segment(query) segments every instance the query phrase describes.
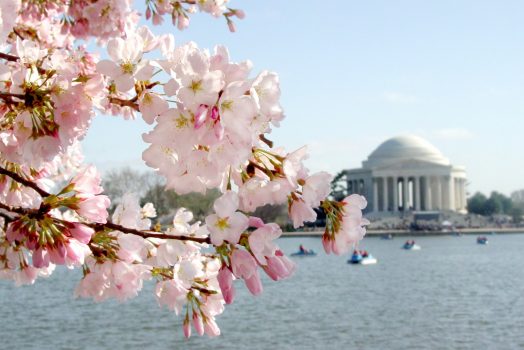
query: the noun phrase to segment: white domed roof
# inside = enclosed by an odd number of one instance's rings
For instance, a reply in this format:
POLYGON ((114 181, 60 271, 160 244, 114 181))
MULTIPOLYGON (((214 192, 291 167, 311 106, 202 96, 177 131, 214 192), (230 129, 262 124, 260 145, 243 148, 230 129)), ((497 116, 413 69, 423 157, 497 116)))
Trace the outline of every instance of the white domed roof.
POLYGON ((441 165, 450 165, 449 159, 445 158, 440 151, 426 140, 417 136, 409 135, 392 138, 384 142, 375 149, 369 156, 367 160, 363 162, 363 167, 366 168, 389 165, 400 161, 413 160, 420 160, 441 165))

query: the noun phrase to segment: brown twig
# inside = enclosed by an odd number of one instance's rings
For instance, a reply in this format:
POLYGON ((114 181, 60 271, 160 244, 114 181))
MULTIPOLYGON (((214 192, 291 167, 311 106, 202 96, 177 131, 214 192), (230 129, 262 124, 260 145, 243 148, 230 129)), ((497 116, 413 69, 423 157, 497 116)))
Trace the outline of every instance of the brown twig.
POLYGON ((199 243, 210 243, 210 238, 208 237, 203 238, 199 237, 184 236, 180 235, 179 236, 171 235, 150 231, 143 231, 135 229, 125 227, 108 221, 107 223, 103 224, 84 224, 98 231, 100 230, 107 229, 114 230, 129 234, 133 234, 139 236, 143 238, 148 238, 171 239, 185 241, 191 241, 199 243))
POLYGON ((135 110, 135 111, 139 111, 139 107, 137 103, 133 99, 129 100, 125 100, 118 98, 114 97, 110 97, 109 100, 110 103, 118 105, 122 107, 127 106, 125 107, 129 107, 135 110))
POLYGON ((0 58, 9 61, 15 62, 19 60, 19 57, 16 56, 3 53, 0 52, 0 58))
POLYGON ((22 177, 16 173, 8 170, 2 167, 0 167, 0 174, 5 175, 27 187, 30 187, 43 197, 47 197, 51 194, 42 189, 33 182, 22 177))
MULTIPOLYGON (((108 221, 106 224, 96 223, 83 223, 83 224, 96 230, 102 230, 107 229, 114 230, 129 234, 133 234, 145 238, 174 239, 184 241, 191 241, 199 243, 210 243, 209 237, 204 238, 187 236, 179 236, 171 235, 150 231, 143 231, 125 227, 108 221)), ((19 175, 0 166, 0 174, 8 176, 14 180, 37 191, 43 198, 52 195, 38 187, 34 182, 25 179, 19 175)), ((7 211, 23 215, 27 215, 36 217, 41 216, 51 208, 44 206, 37 210, 18 207, 9 206, 0 202, 0 209, 3 209, 7 211)), ((55 219, 60 221, 67 222, 69 221, 55 219)))

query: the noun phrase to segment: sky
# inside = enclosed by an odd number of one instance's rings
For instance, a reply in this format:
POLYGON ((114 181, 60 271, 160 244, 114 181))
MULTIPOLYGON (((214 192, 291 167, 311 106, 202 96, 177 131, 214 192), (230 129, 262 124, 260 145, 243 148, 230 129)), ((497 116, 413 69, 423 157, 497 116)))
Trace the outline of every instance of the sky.
MULTIPOLYGON (((246 19, 236 21, 237 33, 230 33, 223 19, 215 19, 208 15, 198 14, 192 18, 190 27, 182 32, 168 25, 152 28, 157 33, 173 32, 178 45, 193 40, 201 47, 211 49, 218 44, 226 44, 234 61, 251 60, 254 64, 253 75, 265 69, 279 73, 282 93, 281 102, 287 118, 268 138, 291 151, 305 144, 309 145, 310 157, 306 163, 311 171, 326 170, 334 174, 344 169, 357 168, 380 143, 394 136, 412 134, 425 138, 440 150, 455 165, 466 166, 469 182, 467 190, 470 194, 480 191, 487 194, 494 190, 509 195, 512 191, 524 188, 524 36, 524 1, 476 1, 460 0, 419 1, 387 0, 284 1, 278 0, 250 1, 230 0, 230 7, 243 9, 246 13, 246 19)), ((94 163, 103 171, 124 166, 145 170, 140 154, 146 147, 140 136, 151 128, 140 120, 130 121, 108 116, 97 116, 83 144, 87 162, 94 163)))

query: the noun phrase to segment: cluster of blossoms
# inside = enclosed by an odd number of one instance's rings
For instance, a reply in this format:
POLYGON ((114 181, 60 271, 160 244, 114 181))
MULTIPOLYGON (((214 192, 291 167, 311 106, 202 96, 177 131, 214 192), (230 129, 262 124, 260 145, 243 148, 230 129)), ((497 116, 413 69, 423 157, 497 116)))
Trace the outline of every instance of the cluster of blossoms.
MULTIPOLYGON (((175 47, 173 35, 156 36, 146 27, 136 28, 138 16, 128 0, 110 1, 31 1, 7 0, 0 3, 0 228, 0 278, 11 279, 18 284, 32 284, 38 276, 50 276, 56 264, 83 270, 83 276, 76 289, 76 295, 99 301, 114 298, 123 301, 136 296, 149 279, 156 283, 155 293, 158 304, 184 316, 183 333, 189 337, 193 328, 197 334, 219 335, 215 319, 235 297, 234 279, 242 279, 253 296, 262 293, 261 270, 275 281, 289 277, 296 266, 274 242, 283 233, 276 223, 266 223, 250 214, 260 206, 287 204, 290 219, 296 229, 316 219, 318 209, 327 213, 327 223, 323 241, 327 253, 344 254, 364 236, 367 222, 361 215, 366 203, 364 197, 353 195, 340 202, 328 200, 332 176, 324 172, 312 173, 303 165, 308 153, 305 147, 290 153, 274 146, 266 136, 283 121, 278 75, 267 71, 251 76, 251 62, 231 62, 227 48, 217 46, 212 53, 191 43, 175 47), (96 167, 83 165, 79 142, 87 132, 96 111, 133 120, 139 114, 153 129, 142 137, 149 144, 142 156, 145 163, 165 177, 167 186, 180 194, 218 188, 223 194, 214 202, 214 211, 201 222, 193 222, 193 215, 185 209, 178 209, 170 226, 153 225, 155 210, 151 202, 141 207, 134 195, 125 196, 109 219, 110 199, 104 195, 96 167), (106 44, 108 59, 101 60, 74 40, 92 38, 106 44)), ((182 30, 189 24, 188 15, 198 10, 225 18, 233 32, 232 17, 242 18, 244 12, 226 7, 226 1, 207 0, 165 1, 147 0, 145 16, 158 24, 164 14, 171 14, 174 23, 182 30)))
POLYGON ((159 24, 163 22, 163 15, 170 15, 172 20, 172 24, 177 26, 180 31, 188 27, 190 23, 190 15, 198 11, 208 13, 216 17, 223 16, 226 20, 230 31, 235 32, 236 28, 232 18, 244 19, 245 15, 243 11, 239 9, 233 9, 227 7, 228 0, 175 0, 171 1, 159 0, 146 0, 146 19, 152 19, 153 24, 159 24))

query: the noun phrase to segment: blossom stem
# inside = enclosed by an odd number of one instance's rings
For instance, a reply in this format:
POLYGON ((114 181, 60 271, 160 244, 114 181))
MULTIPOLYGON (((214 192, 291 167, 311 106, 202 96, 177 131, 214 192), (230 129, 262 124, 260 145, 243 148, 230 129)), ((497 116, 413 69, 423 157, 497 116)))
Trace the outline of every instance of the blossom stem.
POLYGON ((0 58, 9 61, 15 62, 19 60, 19 57, 3 53, 0 52, 0 58))
POLYGON ((135 110, 135 111, 139 111, 139 107, 137 103, 134 101, 133 100, 135 99, 125 100, 114 97, 110 97, 109 100, 109 102, 123 107, 126 106, 131 108, 135 110))
POLYGON ((191 241, 199 243, 210 243, 210 239, 207 237, 199 237, 181 236, 171 235, 160 233, 148 231, 143 231, 125 227, 108 221, 108 222, 104 224, 87 223, 83 224, 96 230, 109 229, 119 231, 124 233, 133 234, 145 238, 173 239, 177 240, 186 241, 191 241))
POLYGON ((1 175, 5 175, 9 177, 15 181, 33 189, 34 190, 43 197, 47 197, 51 194, 42 189, 33 182, 24 178, 18 174, 14 172, 8 170, 2 167, 0 167, 0 173, 1 175))

